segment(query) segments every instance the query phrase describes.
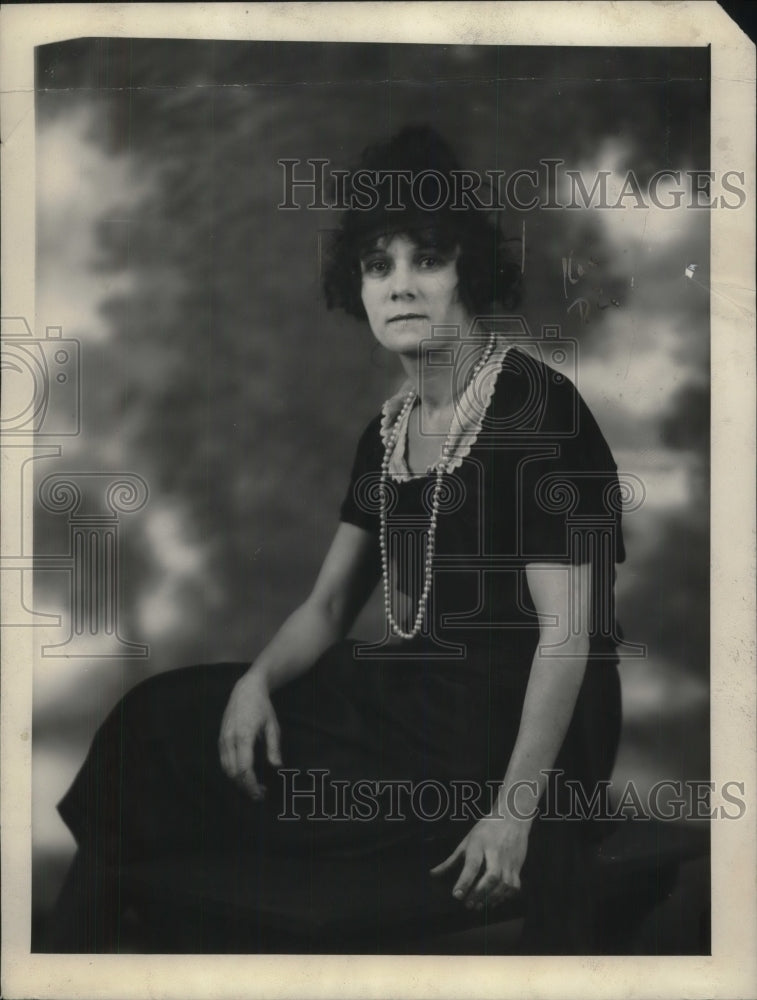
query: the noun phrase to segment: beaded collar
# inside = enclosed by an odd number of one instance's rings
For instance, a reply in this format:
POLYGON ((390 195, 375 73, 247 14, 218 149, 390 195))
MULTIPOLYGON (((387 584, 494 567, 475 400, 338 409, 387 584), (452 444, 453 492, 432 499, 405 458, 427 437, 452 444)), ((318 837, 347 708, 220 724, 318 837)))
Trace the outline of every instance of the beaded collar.
MULTIPOLYGON (((491 401, 499 374, 506 356, 512 344, 500 341, 495 347, 491 355, 474 379, 468 383, 456 406, 452 420, 450 440, 451 456, 446 468, 451 471, 461 466, 478 437, 491 401)), ((430 466, 425 473, 412 473, 407 466, 407 429, 410 413, 408 409, 397 428, 397 443, 392 453, 387 471, 388 475, 392 480, 401 481, 422 477, 436 471, 436 466, 430 466)), ((412 384, 408 379, 400 389, 383 404, 380 431, 382 442, 385 447, 396 420, 401 413, 412 384)))

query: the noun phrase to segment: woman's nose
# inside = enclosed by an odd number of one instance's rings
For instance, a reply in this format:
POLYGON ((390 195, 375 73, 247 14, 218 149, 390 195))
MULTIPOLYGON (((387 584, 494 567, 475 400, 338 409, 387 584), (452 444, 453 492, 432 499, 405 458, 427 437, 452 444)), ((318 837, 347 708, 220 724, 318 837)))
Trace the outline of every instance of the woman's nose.
POLYGON ((411 269, 403 264, 399 264, 394 267, 391 277, 390 291, 392 300, 407 299, 413 299, 415 296, 415 291, 411 269))

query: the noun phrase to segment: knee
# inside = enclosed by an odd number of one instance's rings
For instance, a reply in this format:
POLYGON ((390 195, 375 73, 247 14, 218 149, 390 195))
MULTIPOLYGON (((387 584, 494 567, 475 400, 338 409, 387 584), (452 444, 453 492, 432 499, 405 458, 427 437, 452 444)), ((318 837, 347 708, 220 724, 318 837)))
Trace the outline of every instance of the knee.
POLYGON ((114 709, 121 724, 127 723, 136 728, 144 726, 149 729, 153 721, 162 727, 180 718, 186 721, 222 712, 236 682, 249 665, 242 663, 223 663, 190 666, 159 672, 140 681, 128 691, 114 709))

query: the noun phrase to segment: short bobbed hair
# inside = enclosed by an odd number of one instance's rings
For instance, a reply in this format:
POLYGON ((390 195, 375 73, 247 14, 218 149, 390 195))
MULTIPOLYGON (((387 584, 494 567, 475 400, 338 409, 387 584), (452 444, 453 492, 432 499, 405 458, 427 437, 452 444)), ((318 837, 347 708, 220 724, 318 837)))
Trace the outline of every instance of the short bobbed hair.
POLYGON ((441 196, 445 190, 454 190, 454 173, 462 169, 450 145, 432 127, 425 126, 407 126, 385 143, 368 146, 348 179, 345 190, 349 207, 343 214, 339 228, 333 233, 325 255, 323 288, 328 308, 341 308, 351 316, 367 319, 361 296, 362 280, 360 257, 381 239, 401 234, 419 245, 435 247, 444 253, 459 248, 457 263, 460 299, 472 315, 488 315, 503 310, 513 310, 520 298, 520 271, 498 226, 485 211, 471 206, 455 208, 441 196), (412 178, 424 173, 423 194, 424 205, 441 205, 431 210, 405 198, 400 209, 387 207, 393 201, 397 205, 397 188, 388 181, 389 173, 409 172, 412 178), (358 171, 371 172, 376 178, 374 202, 369 208, 352 207, 357 187, 353 188, 352 179, 358 171), (439 182, 446 179, 444 187, 439 182))

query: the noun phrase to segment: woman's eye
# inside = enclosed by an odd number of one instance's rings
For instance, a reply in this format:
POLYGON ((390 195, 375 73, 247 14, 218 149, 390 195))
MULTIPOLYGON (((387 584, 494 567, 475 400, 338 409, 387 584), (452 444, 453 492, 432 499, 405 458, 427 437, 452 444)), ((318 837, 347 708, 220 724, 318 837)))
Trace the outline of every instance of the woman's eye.
POLYGON ((426 269, 433 269, 442 265, 444 261, 438 256, 432 255, 425 255, 420 258, 419 263, 420 267, 426 269))
POLYGON ((382 259, 379 258, 362 262, 363 274, 378 275, 385 273, 388 268, 387 262, 382 259))

